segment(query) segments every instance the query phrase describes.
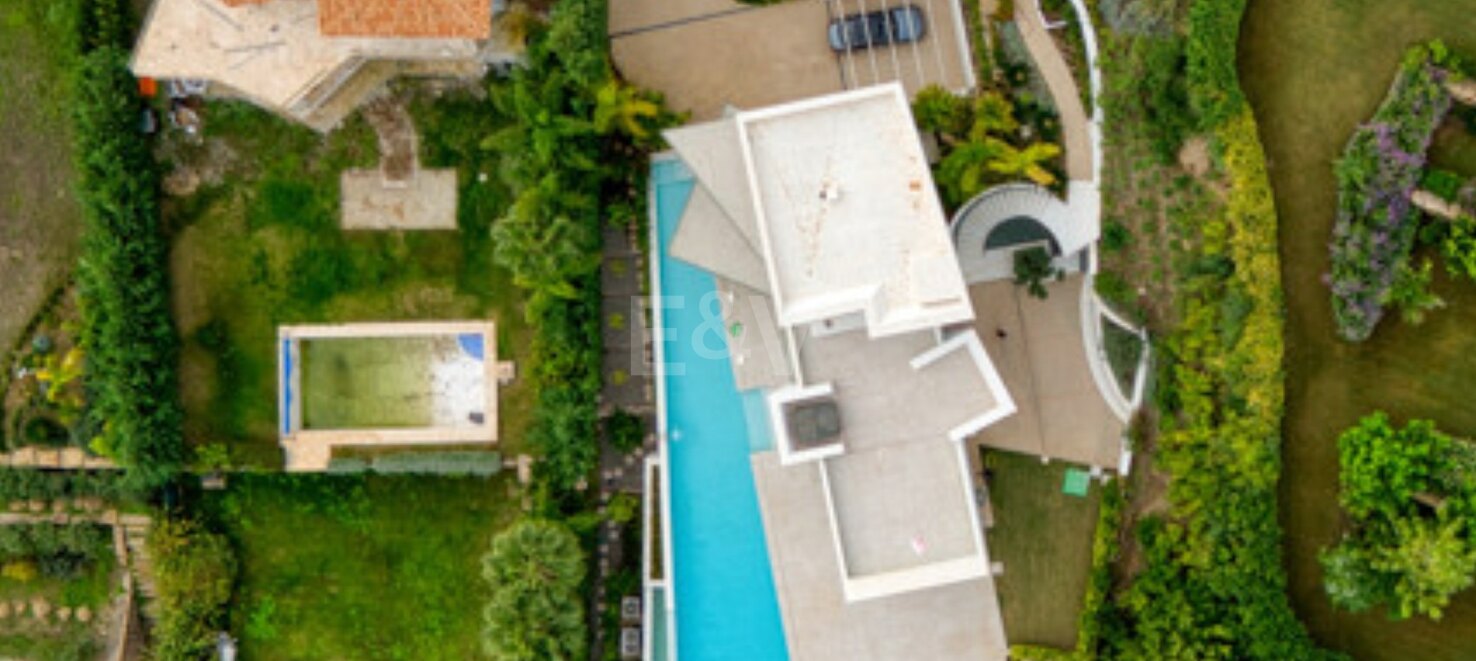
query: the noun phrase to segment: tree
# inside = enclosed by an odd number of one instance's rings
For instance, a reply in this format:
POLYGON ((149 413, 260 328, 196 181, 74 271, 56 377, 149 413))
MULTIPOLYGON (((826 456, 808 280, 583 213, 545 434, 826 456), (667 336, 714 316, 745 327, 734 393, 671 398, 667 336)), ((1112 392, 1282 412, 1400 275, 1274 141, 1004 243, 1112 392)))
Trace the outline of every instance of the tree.
POLYGON ((1426 518, 1405 518, 1394 521, 1393 538, 1388 545, 1375 546, 1370 551, 1370 566, 1394 578, 1390 607, 1392 616, 1401 619, 1420 614, 1439 621, 1451 595, 1472 585, 1476 566, 1476 550, 1471 549, 1462 535, 1463 521, 1442 516, 1434 520, 1426 518))
POLYGON ((1411 510, 1415 493, 1432 489, 1434 472, 1443 464, 1453 442, 1450 437, 1438 431, 1430 421, 1414 420, 1402 429, 1396 430, 1382 411, 1364 418, 1354 427, 1344 432, 1338 440, 1340 464, 1341 503, 1357 521, 1379 516, 1390 519, 1400 517, 1411 510))
POLYGON ((652 133, 646 124, 654 121, 661 117, 662 109, 660 104, 649 99, 638 89, 613 79, 599 89, 596 95, 596 106, 593 120, 595 129, 602 134, 609 134, 619 130, 637 141, 644 140, 652 133))
POLYGON ((563 524, 544 520, 528 519, 516 523, 495 536, 490 551, 483 558, 483 578, 490 584, 492 595, 484 611, 483 648, 487 656, 500 661, 572 661, 587 656, 586 626, 580 589, 586 572, 584 555, 574 534, 563 524))
POLYGON ((1061 150, 1058 145, 1051 143, 1032 143, 1022 148, 1017 148, 1003 141, 991 138, 985 141, 993 146, 993 159, 986 165, 990 170, 1008 177, 1024 176, 1040 186, 1052 186, 1056 181, 1055 175, 1041 165, 1061 154, 1061 150))

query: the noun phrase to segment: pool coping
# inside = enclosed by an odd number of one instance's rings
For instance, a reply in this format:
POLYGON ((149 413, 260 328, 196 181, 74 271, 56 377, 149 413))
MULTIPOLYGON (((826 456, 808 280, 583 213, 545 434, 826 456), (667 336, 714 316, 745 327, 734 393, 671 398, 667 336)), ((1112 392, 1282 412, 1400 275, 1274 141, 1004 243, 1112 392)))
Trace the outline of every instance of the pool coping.
POLYGON ((511 375, 511 363, 498 362, 496 326, 493 321, 448 321, 444 322, 376 322, 332 324, 283 325, 278 327, 278 371, 279 439, 288 471, 326 471, 335 447, 420 446, 481 444, 493 445, 499 440, 499 392, 505 375, 511 375), (373 428, 302 429, 301 363, 299 342, 303 340, 363 338, 389 339, 434 336, 456 336, 475 333, 483 337, 483 365, 487 399, 483 423, 462 427, 431 426, 407 428, 373 428))
MULTIPOLYGON (((658 587, 665 601, 665 621, 659 624, 666 627, 667 659, 653 659, 651 628, 653 624, 649 618, 643 619, 643 660, 648 661, 677 661, 679 644, 676 616, 678 606, 676 598, 676 561, 672 547, 674 531, 672 526, 668 436, 667 400, 664 339, 665 333, 661 286, 660 229, 655 202, 658 183, 653 176, 647 179, 648 244, 653 253, 649 263, 652 299, 648 302, 652 317, 653 368, 656 396, 657 456, 646 461, 658 465, 660 502, 656 503, 660 509, 663 581, 650 580, 650 541, 648 535, 643 543, 643 595, 648 604, 658 587)), ((674 151, 666 150, 653 155, 648 165, 652 169, 661 162, 680 162, 674 151)), ((653 606, 647 606, 650 613, 653 606)))

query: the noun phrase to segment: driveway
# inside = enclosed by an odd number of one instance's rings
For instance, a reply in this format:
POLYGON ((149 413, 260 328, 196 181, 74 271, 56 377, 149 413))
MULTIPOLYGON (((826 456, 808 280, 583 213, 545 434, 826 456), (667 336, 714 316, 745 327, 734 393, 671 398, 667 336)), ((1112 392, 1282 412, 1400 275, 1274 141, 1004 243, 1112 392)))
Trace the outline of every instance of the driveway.
POLYGON ((695 121, 719 118, 725 107, 754 108, 900 79, 910 94, 933 82, 958 91, 973 85, 958 0, 914 0, 927 16, 927 34, 919 43, 841 54, 831 51, 825 34, 832 17, 901 6, 900 0, 792 0, 777 5, 756 7, 725 0, 612 0, 609 19, 614 61, 624 77, 637 85, 664 93, 672 108, 691 112, 695 121))

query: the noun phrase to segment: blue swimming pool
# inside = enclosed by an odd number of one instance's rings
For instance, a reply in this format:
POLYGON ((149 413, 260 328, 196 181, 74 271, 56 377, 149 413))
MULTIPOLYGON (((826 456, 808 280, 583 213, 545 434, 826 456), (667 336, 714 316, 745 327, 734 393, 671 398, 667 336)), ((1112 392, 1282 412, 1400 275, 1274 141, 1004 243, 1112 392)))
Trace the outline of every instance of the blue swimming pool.
POLYGON ((741 395, 735 388, 730 361, 721 344, 725 341, 720 320, 716 320, 715 282, 710 274, 669 257, 665 250, 694 186, 691 175, 680 162, 672 160, 653 163, 652 178, 658 233, 659 291, 668 301, 663 307, 665 411, 667 427, 677 652, 681 661, 733 660, 754 661, 784 660, 788 657, 749 457, 751 452, 771 446, 761 409, 753 404, 753 394, 741 395))

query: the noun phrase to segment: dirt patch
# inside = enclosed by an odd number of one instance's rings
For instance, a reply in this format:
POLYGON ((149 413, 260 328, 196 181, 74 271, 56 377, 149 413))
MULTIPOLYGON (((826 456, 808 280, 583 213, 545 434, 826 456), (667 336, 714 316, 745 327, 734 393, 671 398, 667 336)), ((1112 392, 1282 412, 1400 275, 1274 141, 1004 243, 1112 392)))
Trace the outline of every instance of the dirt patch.
POLYGON ((1180 149, 1177 158, 1180 167, 1193 176, 1200 177, 1209 173, 1212 166, 1209 141, 1206 137, 1200 136, 1188 139, 1180 149))
POLYGON ((411 117, 400 99, 394 96, 382 96, 364 107, 363 116, 374 129, 378 137, 381 157, 380 169, 385 182, 404 182, 410 179, 418 166, 417 139, 411 117))

